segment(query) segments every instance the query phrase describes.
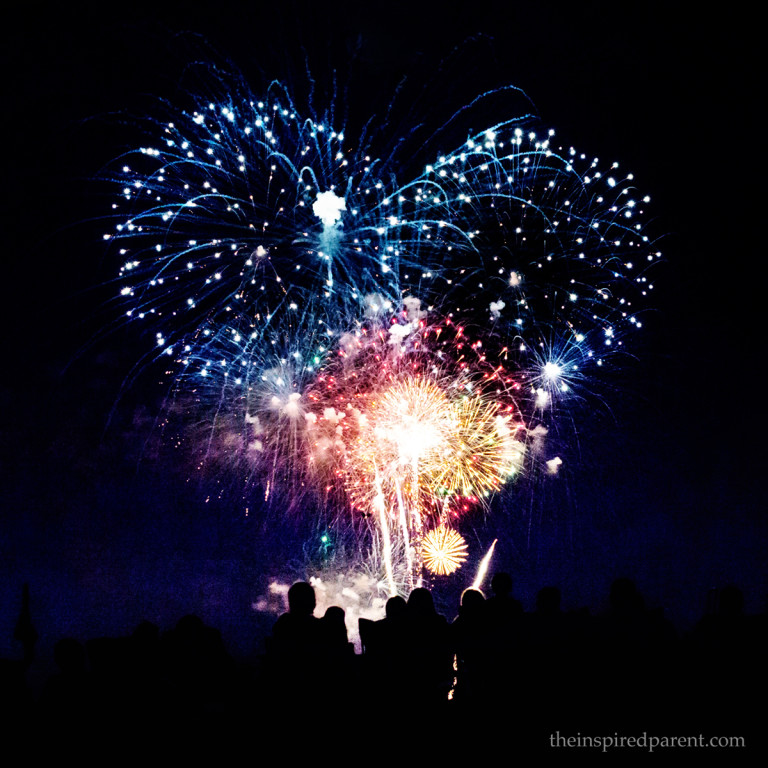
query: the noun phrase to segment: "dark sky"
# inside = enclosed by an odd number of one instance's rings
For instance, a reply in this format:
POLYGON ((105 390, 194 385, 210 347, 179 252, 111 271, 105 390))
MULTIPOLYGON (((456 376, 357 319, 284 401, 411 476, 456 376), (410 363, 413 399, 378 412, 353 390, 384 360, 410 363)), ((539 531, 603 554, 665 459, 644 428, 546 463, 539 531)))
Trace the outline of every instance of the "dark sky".
POLYGON ((580 511, 568 520, 519 525, 505 562, 531 590, 579 571, 583 602, 597 594, 622 568, 667 605, 724 581, 742 582, 754 609, 766 594, 763 382, 761 220, 757 214, 763 136, 756 121, 761 93, 754 21, 733 3, 715 10, 671 8, 669 3, 549 3, 481 2, 450 11, 442 2, 376 4, 376 13, 359 3, 288 2, 275 9, 265 3, 224 1, 213 4, 121 3, 121 16, 104 5, 71 4, 47 11, 26 9, 5 25, 4 265, 3 295, 4 373, 0 389, 3 412, 3 625, 3 634, 22 582, 29 579, 58 629, 84 632, 77 616, 61 619, 60 601, 71 601, 73 611, 95 610, 112 629, 143 611, 166 622, 204 597, 225 612, 247 602, 254 588, 229 582, 258 578, 259 562, 245 564, 257 539, 241 536, 237 514, 200 507, 180 471, 169 479, 146 459, 141 433, 150 429, 162 395, 156 388, 120 391, 143 347, 125 328, 102 340, 99 333, 114 316, 107 304, 117 266, 106 261, 98 219, 109 204, 93 177, 133 139, 129 114, 147 108, 146 94, 174 99, 185 64, 214 49, 232 59, 257 86, 277 77, 300 93, 307 83, 305 58, 321 89, 332 71, 348 90, 350 122, 362 123, 407 75, 403 93, 422 100, 415 112, 454 108, 482 90, 512 84, 525 90, 545 122, 576 147, 634 170, 640 187, 654 197, 652 229, 667 260, 658 270, 656 305, 627 380, 616 386, 608 417, 584 434, 603 436, 584 452, 598 471, 583 472, 580 511), (177 586, 197 571, 208 574, 187 594, 177 586), (577 564, 595 556, 599 575, 577 564), (120 610, 131 590, 140 606, 120 610), (211 582, 230 597, 210 598, 211 582), (606 508, 585 516, 584 505, 606 508), (76 597, 90 590, 98 599, 76 597))

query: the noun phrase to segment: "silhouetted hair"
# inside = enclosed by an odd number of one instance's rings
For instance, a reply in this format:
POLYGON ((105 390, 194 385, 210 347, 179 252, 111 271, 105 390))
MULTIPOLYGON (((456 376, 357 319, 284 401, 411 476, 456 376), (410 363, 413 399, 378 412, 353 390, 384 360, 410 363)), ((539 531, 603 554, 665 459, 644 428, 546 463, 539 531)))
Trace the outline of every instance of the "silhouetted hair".
POLYGON ((294 614, 307 615, 312 614, 316 606, 316 599, 313 587, 308 582, 297 582, 289 589, 288 594, 289 612, 294 614))
POLYGON ((405 615, 407 608, 407 604, 404 598, 400 596, 394 596, 389 598, 386 604, 385 610, 387 619, 398 619, 405 615))
POLYGON ((410 594, 407 605, 410 612, 414 615, 419 615, 423 616, 435 614, 434 602, 430 591, 425 588, 416 588, 410 594))
POLYGON ((466 588, 461 595, 461 606, 471 609, 476 609, 482 605, 485 601, 485 598, 483 594, 480 590, 473 588, 466 588))

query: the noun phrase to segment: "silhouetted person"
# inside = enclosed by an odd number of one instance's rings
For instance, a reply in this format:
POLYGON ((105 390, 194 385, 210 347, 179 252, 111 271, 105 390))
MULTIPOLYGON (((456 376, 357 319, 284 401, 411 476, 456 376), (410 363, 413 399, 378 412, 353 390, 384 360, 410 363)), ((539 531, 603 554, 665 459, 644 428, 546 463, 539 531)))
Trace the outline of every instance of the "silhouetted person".
POLYGON ((130 638, 130 662, 133 672, 141 677, 154 677, 159 666, 160 636, 159 627, 151 622, 143 620, 134 630, 130 638))
POLYGON ((544 651, 548 654, 555 653, 559 654, 566 640, 565 625, 565 619, 560 609, 561 597, 560 590, 554 586, 547 586, 539 590, 536 600, 536 609, 534 613, 527 615, 525 623, 525 642, 532 653, 541 655, 544 651))
POLYGON ((512 578, 507 572, 494 573, 491 583, 493 595, 486 600, 485 607, 489 631, 488 664, 493 666, 495 670, 493 683, 498 696, 508 696, 508 691, 519 688, 521 669, 519 662, 522 641, 521 630, 523 615, 522 604, 512 596, 512 578))
POLYGON ((608 608, 595 622, 595 642, 589 662, 595 671, 583 681, 586 696, 590 698, 590 708, 611 727, 618 729, 635 722, 645 713, 646 718, 657 718, 664 702, 657 699, 656 693, 659 670, 650 657, 651 624, 644 599, 632 580, 622 576, 611 583, 608 599, 608 608))
POLYGON ((408 608, 406 600, 400 596, 394 596, 389 598, 385 606, 385 618, 376 623, 378 639, 381 644, 385 654, 388 658, 390 667, 401 664, 405 651, 407 640, 407 631, 408 608))
POLYGON ((364 651, 362 670, 367 694, 372 705, 387 707, 391 704, 396 706, 401 703, 404 686, 408 685, 406 680, 408 673, 408 646, 407 603, 403 597, 393 596, 388 599, 385 608, 385 618, 375 621, 364 619, 359 620, 360 636, 364 651))
POLYGON ((434 703, 446 700, 453 678, 452 655, 448 626, 446 619, 436 613, 431 593, 426 588, 417 588, 412 591, 408 599, 405 625, 407 633, 407 666, 409 674, 410 693, 423 703, 434 703))
POLYGON ((526 615, 524 625, 524 642, 526 649, 541 665, 546 665, 552 672, 554 664, 559 666, 566 637, 565 630, 565 619, 560 609, 561 595, 560 590, 554 586, 547 586, 538 591, 536 601, 536 609, 533 613, 526 615))
POLYGON ((700 619, 694 631, 695 641, 701 652, 710 657, 733 656, 736 662, 747 648, 748 642, 747 638, 749 625, 744 614, 744 599, 741 590, 734 585, 727 585, 718 591, 714 614, 700 619))
POLYGON ((353 647, 349 645, 345 617, 345 612, 340 606, 330 606, 321 620, 320 619, 325 651, 331 656, 340 658, 346 656, 353 647))
POLYGON ((181 618, 174 629, 164 635, 161 642, 161 656, 164 670, 171 684, 177 709, 180 715, 199 717, 221 711, 227 699, 232 679, 233 663, 224 646, 221 634, 217 629, 207 626, 197 615, 191 614, 181 618))
POLYGON ((765 645, 758 644, 757 623, 744 615, 744 598, 740 589, 733 584, 710 592, 709 612, 697 623, 690 637, 688 651, 694 660, 689 686, 693 708, 697 712, 698 722, 709 722, 711 727, 728 727, 735 728, 755 727, 759 718, 759 733, 764 734, 765 707, 756 706, 757 701, 764 700, 767 682, 765 661, 766 655, 765 645))
POLYGON ((484 697, 488 675, 491 673, 488 665, 489 629, 485 598, 480 590, 469 588, 462 593, 459 613, 451 626, 452 648, 455 654, 457 683, 454 698, 458 701, 478 701, 484 697))
POLYGON ((314 589, 307 582, 296 582, 288 591, 289 610, 278 618, 273 628, 271 641, 268 646, 268 684, 271 688, 271 696, 286 703, 298 700, 308 704, 323 688, 323 673, 322 662, 326 655, 322 621, 313 615, 316 604, 314 589))
POLYGON ((274 625, 272 634, 273 642, 273 651, 281 655, 317 655, 322 642, 322 629, 320 621, 313 615, 316 604, 315 592, 311 585, 305 582, 296 582, 288 591, 289 611, 280 616, 274 625))
POLYGON ((601 639, 605 650, 618 662, 627 662, 645 646, 647 637, 647 619, 644 599, 637 590, 633 581, 627 578, 617 578, 611 585, 609 595, 609 608, 602 617, 600 624, 601 639))
POLYGON ((356 660, 353 644, 348 641, 344 610, 337 606, 330 606, 321 620, 322 645, 318 662, 318 672, 326 682, 323 688, 323 700, 330 705, 342 705, 355 696, 353 692, 356 682, 356 660))
POLYGON ((538 711, 544 709, 560 719, 565 711, 564 696, 569 663, 581 661, 570 654, 569 639, 566 629, 566 620, 560 609, 561 592, 556 586, 546 586, 539 590, 536 599, 536 611, 525 615, 523 620, 521 656, 526 662, 521 666, 525 685, 529 694, 528 699, 538 711))
POLYGON ((29 587, 24 583, 22 591, 22 603, 12 638, 22 645, 22 659, 10 659, 0 658, 0 721, 8 726, 11 719, 22 719, 30 707, 32 699, 27 686, 26 673, 34 658, 36 641, 38 636, 32 623, 29 602, 29 587))
POLYGON ((461 595, 458 614, 451 625, 456 629, 465 628, 472 631, 487 623, 486 603, 485 598, 481 591, 473 588, 467 588, 461 595))
POLYGON ((490 584, 493 594, 486 602, 486 611, 492 626, 496 629, 502 629, 510 627, 519 620, 523 612, 522 604, 511 595, 513 583, 510 574, 503 572, 495 573, 490 584))

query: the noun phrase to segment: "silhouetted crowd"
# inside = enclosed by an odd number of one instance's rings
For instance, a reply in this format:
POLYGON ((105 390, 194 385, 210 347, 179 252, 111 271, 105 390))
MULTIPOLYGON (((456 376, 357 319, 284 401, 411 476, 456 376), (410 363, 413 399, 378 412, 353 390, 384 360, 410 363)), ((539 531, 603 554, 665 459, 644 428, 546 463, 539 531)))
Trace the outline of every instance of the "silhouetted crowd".
POLYGON ((588 609, 563 612, 558 587, 541 588, 533 611, 525 613, 508 574, 496 573, 491 582, 491 597, 473 588, 465 591, 452 623, 437 613, 429 589, 413 589, 408 598, 390 597, 381 621, 359 619, 360 655, 349 641, 343 608, 333 606, 317 618, 314 588, 305 582, 295 583, 288 592, 289 611, 278 618, 257 663, 236 661, 227 651, 220 632, 192 614, 181 619, 174 629, 163 633, 153 624, 143 621, 128 638, 60 639, 53 650, 57 670, 33 696, 27 678, 37 640, 26 587, 14 636, 23 649, 23 658, 0 660, 3 723, 28 718, 97 722, 101 720, 215 722, 314 712, 350 717, 402 712, 458 715, 509 725, 504 738, 550 732, 554 727, 611 730, 640 727, 649 731, 670 726, 735 734, 762 730, 766 721, 768 615, 745 615, 742 593, 733 585, 717 591, 716 602, 690 633, 681 637, 659 609, 648 609, 632 581, 618 578, 611 587, 607 611, 593 616, 588 609))

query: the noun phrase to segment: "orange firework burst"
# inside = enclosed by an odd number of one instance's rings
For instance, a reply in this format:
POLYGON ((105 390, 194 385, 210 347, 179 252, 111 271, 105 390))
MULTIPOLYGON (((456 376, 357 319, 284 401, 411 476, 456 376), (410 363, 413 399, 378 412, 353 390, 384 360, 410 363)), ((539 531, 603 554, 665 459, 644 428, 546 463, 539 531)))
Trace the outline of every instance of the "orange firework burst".
POLYGON ((478 394, 470 396, 464 396, 451 403, 452 427, 447 434, 440 460, 433 462, 424 470, 429 472, 430 483, 435 492, 452 496, 459 495, 469 498, 483 497, 499 489, 505 481, 520 469, 525 451, 525 445, 518 440, 517 427, 509 416, 501 416, 499 403, 485 395, 478 394))
POLYGON ((459 569, 467 557, 466 551, 468 546, 462 536, 455 531, 440 524, 439 526, 427 533, 422 542, 422 550, 424 565, 428 570, 437 575, 448 575, 459 569))

